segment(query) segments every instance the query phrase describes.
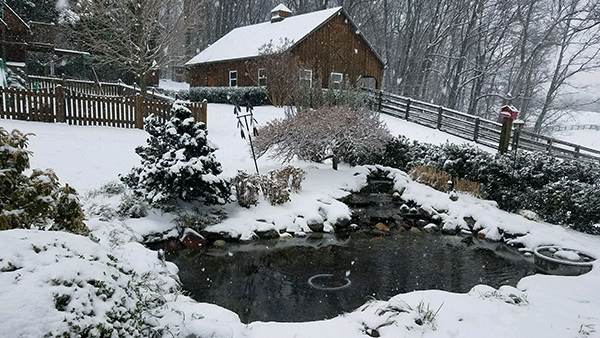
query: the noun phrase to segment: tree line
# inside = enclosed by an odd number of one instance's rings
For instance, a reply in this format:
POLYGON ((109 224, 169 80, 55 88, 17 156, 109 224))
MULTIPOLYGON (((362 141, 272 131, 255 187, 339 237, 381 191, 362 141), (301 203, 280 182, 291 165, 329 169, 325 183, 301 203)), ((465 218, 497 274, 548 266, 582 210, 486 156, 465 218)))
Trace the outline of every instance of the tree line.
MULTIPOLYGON (((567 94, 581 90, 572 82, 578 74, 596 70, 600 64, 600 3, 595 0, 353 0, 289 0, 284 2, 296 15, 336 6, 343 6, 386 63, 384 88, 388 91, 442 105, 486 118, 496 118, 498 105, 510 103, 522 111, 519 117, 537 132, 541 132, 569 111, 584 103, 567 94)), ((129 67, 139 75, 151 67, 182 63, 236 27, 263 22, 269 19, 270 10, 282 0, 59 0, 63 4, 59 11, 49 5, 50 0, 5 0, 17 7, 29 6, 46 19, 54 17, 71 26, 75 33, 68 37, 76 37, 106 62, 117 62, 122 67, 129 67), (61 13, 71 14, 71 20, 60 20, 61 13)))

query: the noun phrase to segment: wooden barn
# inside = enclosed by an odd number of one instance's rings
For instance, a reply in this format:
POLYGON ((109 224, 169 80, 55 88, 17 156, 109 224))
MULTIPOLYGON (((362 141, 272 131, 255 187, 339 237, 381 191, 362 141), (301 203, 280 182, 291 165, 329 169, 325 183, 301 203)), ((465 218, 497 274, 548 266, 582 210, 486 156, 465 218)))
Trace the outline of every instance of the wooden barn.
POLYGON ((272 19, 267 22, 235 29, 204 50, 185 64, 189 67, 189 82, 191 87, 252 86, 265 85, 269 77, 269 69, 249 70, 248 63, 265 56, 260 50, 270 44, 290 52, 300 61, 301 67, 300 74, 288 74, 311 86, 316 85, 314 79, 321 79, 321 86, 326 88, 330 82, 335 88, 346 78, 354 83, 360 79, 361 85, 380 89, 385 66, 383 61, 342 7, 338 7, 295 16, 283 5, 279 5, 271 11, 272 19))

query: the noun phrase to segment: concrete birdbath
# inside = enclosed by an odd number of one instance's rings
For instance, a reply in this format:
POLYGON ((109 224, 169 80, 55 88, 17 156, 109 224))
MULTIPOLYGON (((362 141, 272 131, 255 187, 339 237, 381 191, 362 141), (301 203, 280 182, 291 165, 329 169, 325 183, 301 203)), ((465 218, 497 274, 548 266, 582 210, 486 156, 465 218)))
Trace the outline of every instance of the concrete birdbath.
POLYGON ((556 275, 577 276, 591 271, 593 264, 596 258, 586 253, 574 249, 566 248, 559 246, 541 246, 534 249, 534 259, 537 269, 548 274, 556 275))

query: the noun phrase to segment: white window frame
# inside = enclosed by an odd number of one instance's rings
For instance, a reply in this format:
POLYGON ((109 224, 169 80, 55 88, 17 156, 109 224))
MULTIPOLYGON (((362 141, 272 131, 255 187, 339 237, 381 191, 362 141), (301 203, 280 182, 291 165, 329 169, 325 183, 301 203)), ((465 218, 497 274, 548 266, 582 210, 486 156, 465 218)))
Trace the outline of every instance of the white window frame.
POLYGON ((266 70, 265 68, 262 68, 258 69, 258 86, 265 87, 267 84, 267 79, 266 70), (265 82, 262 84, 261 85, 261 80, 265 82))
POLYGON ((330 76, 331 78, 331 82, 332 88, 329 89, 341 89, 341 85, 343 80, 343 74, 341 73, 332 72, 330 76), (334 78, 335 76, 339 76, 340 80, 338 81, 337 82, 334 78))
POLYGON ((308 88, 312 88, 312 77, 313 79, 312 69, 301 69, 300 71, 299 78, 302 85, 303 81, 308 81, 308 88), (304 76, 307 75, 309 76, 304 76))
POLYGON ((237 70, 232 70, 234 71, 229 71, 229 86, 232 87, 237 87, 238 85, 238 83, 237 70), (236 83, 232 85, 233 82, 235 82, 236 83), (234 77, 231 76, 234 75, 234 77))

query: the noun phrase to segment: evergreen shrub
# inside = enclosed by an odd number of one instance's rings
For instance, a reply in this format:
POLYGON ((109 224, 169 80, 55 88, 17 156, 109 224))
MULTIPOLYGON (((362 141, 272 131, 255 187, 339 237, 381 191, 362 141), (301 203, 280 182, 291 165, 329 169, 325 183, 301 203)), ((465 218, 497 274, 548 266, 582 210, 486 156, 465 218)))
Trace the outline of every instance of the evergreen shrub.
POLYGON ((51 169, 41 170, 33 170, 29 177, 23 173, 29 168, 29 157, 32 153, 27 150, 28 138, 31 134, 24 134, 16 129, 10 133, 0 127, 0 230, 20 228, 37 228, 55 230, 62 230, 84 235, 89 234, 89 230, 84 223, 84 215, 75 189, 66 185, 61 187, 58 177, 51 169))
POLYGON ((270 102, 267 96, 266 88, 262 87, 191 87, 186 98, 184 91, 177 92, 180 98, 194 102, 200 102, 205 99, 210 103, 220 103, 244 105, 249 104, 253 106, 269 105, 270 102))
POLYGON ((182 105, 180 101, 175 101, 172 110, 172 118, 164 124, 152 115, 145 119, 144 129, 150 135, 147 141, 147 145, 137 147, 135 151, 141 158, 141 166, 133 168, 129 174, 121 178, 123 182, 152 205, 165 210, 172 210, 179 201, 188 202, 200 202, 206 205, 223 204, 230 200, 230 182, 218 176, 222 173, 221 164, 217 161, 214 153, 217 149, 207 138, 206 124, 194 120, 189 109, 182 105))

